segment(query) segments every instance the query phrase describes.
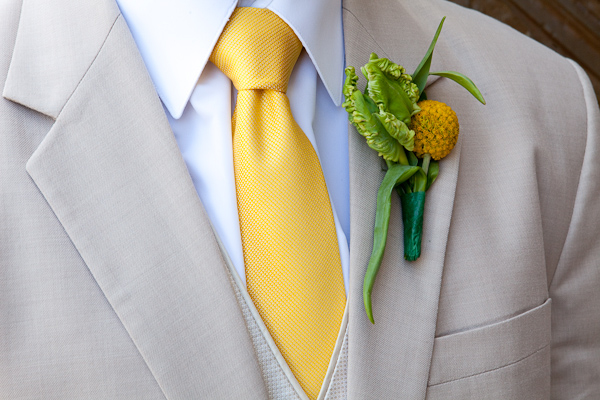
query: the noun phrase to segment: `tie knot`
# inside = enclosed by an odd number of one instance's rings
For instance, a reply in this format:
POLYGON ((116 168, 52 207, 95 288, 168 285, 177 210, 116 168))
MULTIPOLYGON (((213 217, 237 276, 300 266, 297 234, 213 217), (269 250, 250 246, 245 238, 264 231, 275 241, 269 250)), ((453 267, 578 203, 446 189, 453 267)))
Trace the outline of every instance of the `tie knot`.
POLYGON ((302 49, 302 44, 293 31, 283 20, 270 10, 248 7, 236 9, 224 29, 211 55, 210 60, 231 79, 237 90, 256 89, 270 89, 286 93, 289 78, 296 61, 302 49))

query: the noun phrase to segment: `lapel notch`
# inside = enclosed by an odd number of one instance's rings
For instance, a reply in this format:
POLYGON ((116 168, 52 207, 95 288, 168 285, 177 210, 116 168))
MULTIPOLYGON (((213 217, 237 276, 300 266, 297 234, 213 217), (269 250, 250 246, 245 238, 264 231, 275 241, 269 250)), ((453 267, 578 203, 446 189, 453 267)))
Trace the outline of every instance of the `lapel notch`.
POLYGON ((75 2, 60 0, 50 2, 42 0, 23 0, 18 32, 5 86, 3 92, 3 97, 56 119, 58 115, 96 57, 119 14, 118 8, 114 2, 83 0, 75 2))

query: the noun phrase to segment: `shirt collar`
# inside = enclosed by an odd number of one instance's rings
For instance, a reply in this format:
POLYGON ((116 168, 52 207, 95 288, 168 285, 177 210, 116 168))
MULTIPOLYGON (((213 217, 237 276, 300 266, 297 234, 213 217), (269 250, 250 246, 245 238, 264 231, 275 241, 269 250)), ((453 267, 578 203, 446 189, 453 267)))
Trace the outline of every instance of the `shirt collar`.
MULTIPOLYGON (((238 5, 238 0, 173 0, 169 1, 149 0, 142 2, 134 0, 116 0, 136 43, 159 96, 173 118, 180 118, 187 103, 218 39, 231 14, 238 5)), ((341 5, 341 0, 305 0, 301 1, 281 0, 240 0, 240 6, 252 6, 268 8, 280 16, 295 32, 303 44, 334 103, 340 105, 342 96, 344 57, 341 5)))

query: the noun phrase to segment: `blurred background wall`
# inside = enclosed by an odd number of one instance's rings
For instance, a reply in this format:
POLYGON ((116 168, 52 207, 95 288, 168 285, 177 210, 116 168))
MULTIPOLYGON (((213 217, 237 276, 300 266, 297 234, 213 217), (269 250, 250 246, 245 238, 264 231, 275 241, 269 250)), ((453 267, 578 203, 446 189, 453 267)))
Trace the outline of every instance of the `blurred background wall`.
POLYGON ((551 48, 561 54, 578 62, 587 72, 594 86, 597 98, 600 94, 600 0, 449 0, 460 5, 474 9, 493 17, 507 24, 551 48))

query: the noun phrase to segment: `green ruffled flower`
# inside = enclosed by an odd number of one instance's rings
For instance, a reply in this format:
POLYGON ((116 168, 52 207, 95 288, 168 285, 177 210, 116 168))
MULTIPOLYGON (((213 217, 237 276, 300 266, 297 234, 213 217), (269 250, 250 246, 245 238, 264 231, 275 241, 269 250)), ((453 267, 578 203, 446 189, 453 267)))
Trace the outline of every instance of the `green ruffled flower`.
POLYGON ((386 160, 396 162, 400 159, 401 146, 399 142, 390 135, 377 116, 379 110, 377 106, 369 96, 365 95, 357 88, 356 84, 358 80, 354 67, 349 67, 345 69, 347 77, 343 90, 346 101, 342 104, 348 113, 350 122, 354 124, 360 134, 366 138, 367 144, 386 160))
POLYGON ((378 106, 381 112, 389 112, 406 125, 410 124, 410 120, 411 116, 419 112, 420 108, 416 105, 419 98, 419 91, 417 86, 412 82, 412 78, 401 65, 396 64, 385 58, 379 58, 375 53, 371 53, 369 62, 361 69, 368 81, 367 86, 367 90, 369 95, 378 106))
POLYGON ((365 137, 369 146, 375 150, 387 161, 406 163, 405 149, 412 151, 414 147, 414 132, 408 128, 412 116, 421 110, 416 104, 419 97, 419 90, 403 67, 385 58, 380 58, 372 52, 369 62, 361 70, 368 82, 366 93, 362 93, 357 87, 358 77, 353 66, 346 68, 346 79, 343 92, 346 100, 343 105, 349 115, 349 119, 356 127, 359 133, 365 137))
POLYGON ((415 132, 409 129, 407 125, 402 121, 398 120, 392 113, 379 111, 381 112, 377 116, 384 127, 391 136, 398 141, 398 143, 411 152, 414 148, 414 140, 415 132))

